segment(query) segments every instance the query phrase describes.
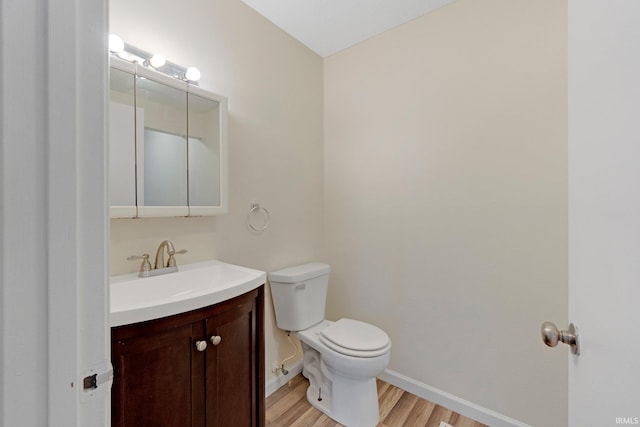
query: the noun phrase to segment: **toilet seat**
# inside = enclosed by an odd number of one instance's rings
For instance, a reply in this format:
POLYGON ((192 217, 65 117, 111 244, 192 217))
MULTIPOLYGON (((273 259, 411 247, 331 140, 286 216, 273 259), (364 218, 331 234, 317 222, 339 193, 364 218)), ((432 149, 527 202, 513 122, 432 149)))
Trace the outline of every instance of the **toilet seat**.
POLYGON ((325 328, 319 334, 320 341, 329 348, 339 353, 350 356, 359 357, 377 357, 389 351, 390 345, 390 340, 387 334, 379 328, 373 325, 363 322, 350 319, 341 319, 325 328))

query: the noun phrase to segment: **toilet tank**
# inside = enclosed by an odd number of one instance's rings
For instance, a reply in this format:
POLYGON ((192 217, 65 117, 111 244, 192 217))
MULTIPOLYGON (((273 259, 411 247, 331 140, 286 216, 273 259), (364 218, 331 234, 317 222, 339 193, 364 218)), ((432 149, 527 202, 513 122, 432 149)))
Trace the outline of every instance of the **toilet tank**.
POLYGON ((288 331, 298 331, 306 329, 322 321, 325 317, 325 307, 330 266, 319 262, 305 264, 291 267, 269 273, 269 280, 278 328, 288 331))

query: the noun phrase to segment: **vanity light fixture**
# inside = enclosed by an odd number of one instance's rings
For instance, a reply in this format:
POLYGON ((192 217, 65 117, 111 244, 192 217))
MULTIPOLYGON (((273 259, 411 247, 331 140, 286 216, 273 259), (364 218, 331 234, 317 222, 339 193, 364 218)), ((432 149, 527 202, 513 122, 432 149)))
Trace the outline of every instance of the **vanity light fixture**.
POLYGON ((108 43, 110 52, 117 53, 123 51, 125 47, 124 41, 120 37, 115 34, 110 34, 109 37, 108 43))
POLYGON ((110 54, 118 57, 126 61, 136 63, 148 67, 177 79, 186 81, 197 86, 202 74, 197 68, 193 67, 186 68, 166 60, 165 57, 159 54, 152 54, 134 46, 126 43, 118 36, 114 34, 109 34, 109 48, 110 54))
POLYGON ((166 63, 166 59, 163 55, 155 54, 150 58, 149 63, 153 68, 157 69, 165 65, 166 63))
POLYGON ((190 81, 191 82, 196 82, 200 80, 201 76, 201 74, 198 68, 194 67, 189 67, 186 72, 185 75, 186 80, 190 81))

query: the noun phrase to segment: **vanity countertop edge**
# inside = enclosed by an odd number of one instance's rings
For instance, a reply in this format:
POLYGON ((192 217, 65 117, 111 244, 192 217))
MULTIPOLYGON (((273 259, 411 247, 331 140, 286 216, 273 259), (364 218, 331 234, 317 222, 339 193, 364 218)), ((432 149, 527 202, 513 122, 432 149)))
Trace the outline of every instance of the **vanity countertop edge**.
POLYGON ((110 305, 109 326, 115 327, 163 318, 220 303, 254 290, 266 283, 266 272, 215 260, 180 265, 178 272, 153 277, 139 278, 137 273, 114 276, 110 278, 110 305))

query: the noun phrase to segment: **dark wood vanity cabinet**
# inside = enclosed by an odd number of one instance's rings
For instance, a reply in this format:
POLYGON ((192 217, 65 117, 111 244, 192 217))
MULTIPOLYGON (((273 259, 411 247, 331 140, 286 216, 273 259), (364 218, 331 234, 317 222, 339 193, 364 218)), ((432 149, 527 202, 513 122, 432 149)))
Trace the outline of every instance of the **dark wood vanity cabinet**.
POLYGON ((114 366, 114 381, 112 389, 112 427, 261 427, 265 425, 264 410, 264 286, 253 291, 216 305, 160 319, 112 328, 112 362, 114 366))

